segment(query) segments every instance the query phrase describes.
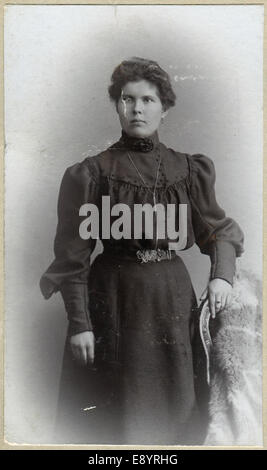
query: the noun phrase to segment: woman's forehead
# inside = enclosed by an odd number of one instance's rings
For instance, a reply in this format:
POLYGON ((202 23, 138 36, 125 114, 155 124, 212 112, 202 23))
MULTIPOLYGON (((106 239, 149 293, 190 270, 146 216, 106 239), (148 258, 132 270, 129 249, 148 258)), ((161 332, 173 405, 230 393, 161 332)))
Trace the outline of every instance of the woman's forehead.
POLYGON ((144 79, 140 79, 142 80, 134 81, 130 81, 125 84, 122 88, 122 95, 142 96, 147 95, 159 96, 158 89, 156 85, 149 81, 144 79))

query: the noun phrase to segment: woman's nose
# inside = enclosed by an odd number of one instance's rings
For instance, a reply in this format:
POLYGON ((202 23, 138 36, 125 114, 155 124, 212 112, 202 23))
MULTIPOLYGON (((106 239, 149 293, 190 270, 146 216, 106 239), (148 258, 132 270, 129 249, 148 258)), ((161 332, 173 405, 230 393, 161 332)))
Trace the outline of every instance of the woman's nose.
POLYGON ((134 102, 133 111, 135 113, 139 113, 143 111, 142 101, 141 100, 137 100, 134 102))

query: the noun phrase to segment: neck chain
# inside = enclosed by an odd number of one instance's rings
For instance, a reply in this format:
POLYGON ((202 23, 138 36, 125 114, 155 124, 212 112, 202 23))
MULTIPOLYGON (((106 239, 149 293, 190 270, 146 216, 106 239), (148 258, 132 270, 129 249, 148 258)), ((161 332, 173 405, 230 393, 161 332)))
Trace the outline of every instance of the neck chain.
MULTIPOLYGON (((150 189, 139 170, 135 164, 129 152, 127 152, 127 155, 131 163, 135 169, 139 177, 147 189, 153 196, 153 202, 155 207, 156 205, 156 190, 158 179, 160 166, 161 164, 161 153, 158 165, 156 174, 154 187, 153 190, 150 189)), ((156 211, 156 206, 155 209, 156 211)))
MULTIPOLYGON (((156 174, 154 187, 152 191, 149 186, 148 186, 139 170, 135 164, 130 154, 127 152, 128 157, 131 163, 135 169, 139 177, 149 192, 153 195, 153 198, 154 210, 157 215, 156 196, 156 190, 161 162, 161 153, 160 156, 156 174)), ((157 219, 156 222, 156 244, 155 248, 157 249, 158 243, 158 234, 157 219)))

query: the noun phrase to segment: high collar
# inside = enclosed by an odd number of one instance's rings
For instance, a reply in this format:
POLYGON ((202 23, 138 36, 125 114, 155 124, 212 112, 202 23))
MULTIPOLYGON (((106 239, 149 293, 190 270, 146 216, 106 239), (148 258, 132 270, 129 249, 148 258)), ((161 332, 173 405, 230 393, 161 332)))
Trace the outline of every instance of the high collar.
POLYGON ((145 138, 135 137, 129 135, 124 131, 122 130, 121 138, 120 139, 117 144, 119 144, 119 147, 128 149, 134 151, 146 153, 150 152, 159 146, 159 141, 158 132, 156 131, 150 136, 145 138))

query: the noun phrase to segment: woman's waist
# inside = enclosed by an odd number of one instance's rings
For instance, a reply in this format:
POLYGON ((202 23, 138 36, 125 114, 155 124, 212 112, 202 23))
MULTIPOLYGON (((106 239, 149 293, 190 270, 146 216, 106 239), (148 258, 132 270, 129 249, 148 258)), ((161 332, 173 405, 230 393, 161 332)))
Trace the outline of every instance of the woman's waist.
POLYGON ((175 251, 164 247, 160 247, 156 246, 152 247, 134 246, 123 246, 114 244, 116 245, 108 245, 104 246, 104 250, 102 254, 103 257, 125 260, 126 261, 144 264, 149 263, 158 263, 164 261, 170 261, 174 259, 177 255, 175 251))
POLYGON ((119 290, 127 291, 131 287, 138 292, 143 291, 147 292, 154 289, 155 291, 164 289, 163 285, 166 285, 167 292, 173 280, 180 276, 183 281, 188 277, 187 269, 181 257, 174 251, 159 248, 138 250, 136 251, 120 247, 112 249, 106 247, 102 253, 98 255, 93 264, 90 271, 89 285, 91 290, 106 292, 117 292, 119 290), (128 286, 126 289, 125 284, 128 286))

